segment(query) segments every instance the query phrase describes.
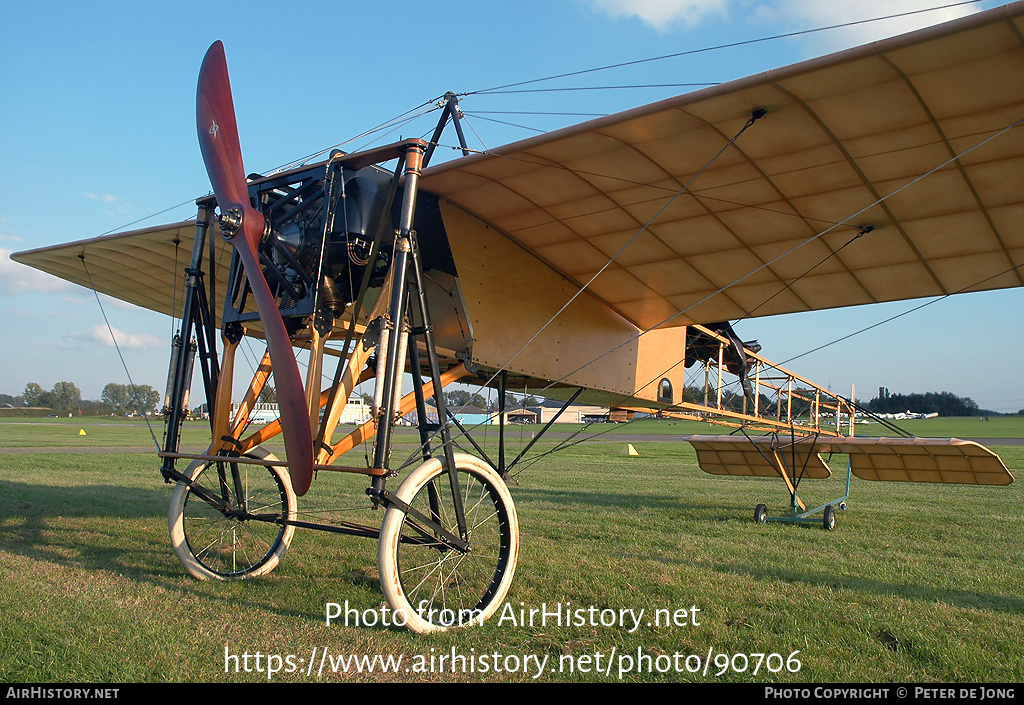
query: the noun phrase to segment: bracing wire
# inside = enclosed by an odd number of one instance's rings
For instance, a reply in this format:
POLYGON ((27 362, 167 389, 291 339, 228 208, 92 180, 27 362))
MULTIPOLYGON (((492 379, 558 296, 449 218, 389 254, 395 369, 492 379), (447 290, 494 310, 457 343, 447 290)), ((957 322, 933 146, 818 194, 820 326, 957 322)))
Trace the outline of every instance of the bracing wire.
POLYGON ((470 92, 462 95, 485 94, 500 92, 507 89, 560 79, 585 75, 609 70, 704 53, 718 50, 729 49, 777 40, 795 37, 893 19, 962 6, 976 4, 979 0, 966 0, 961 2, 910 11, 805 30, 800 30, 771 36, 739 41, 652 57, 622 62, 599 67, 580 70, 506 84, 490 88, 470 92))
MULTIPOLYGON (((496 95, 581 92, 588 91, 637 90, 659 89, 700 88, 712 87, 721 84, 717 82, 694 82, 689 83, 645 84, 586 86, 534 89, 485 91, 478 93, 472 93, 463 95, 496 95)), ((571 113, 533 113, 540 115, 571 115, 571 113)))
POLYGON ((271 170, 267 175, 277 174, 305 164, 314 159, 358 140, 374 135, 389 134, 412 121, 441 107, 436 103, 442 98, 438 97, 424 102, 423 103, 346 140, 303 157, 271 170))
MULTIPOLYGON (((112 327, 106 314, 100 298, 99 293, 94 284, 86 262, 86 258, 84 252, 78 255, 82 263, 90 285, 96 299, 109 334, 119 357, 134 394, 137 387, 132 378, 112 327)), ((160 445, 152 426, 149 421, 148 414, 143 413, 143 417, 151 436, 157 451, 160 452, 160 445)))
POLYGON ((1010 268, 963 287, 959 290, 947 293, 858 330, 790 358, 779 364, 786 364, 829 347, 872 329, 881 326, 944 300, 952 296, 966 292, 989 281, 1006 275, 1024 268, 1024 263, 1010 268))

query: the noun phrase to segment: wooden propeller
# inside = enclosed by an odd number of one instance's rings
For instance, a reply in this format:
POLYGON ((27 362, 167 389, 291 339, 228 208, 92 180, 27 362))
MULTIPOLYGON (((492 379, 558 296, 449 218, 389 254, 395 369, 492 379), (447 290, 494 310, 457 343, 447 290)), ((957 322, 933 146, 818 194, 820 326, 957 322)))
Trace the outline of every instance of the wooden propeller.
POLYGON ((304 495, 311 485, 313 470, 313 442, 303 383, 287 331, 272 293, 262 272, 257 251, 264 234, 265 220, 261 213, 250 205, 223 45, 218 40, 207 51, 200 71, 197 94, 197 131, 204 161, 221 213, 221 229, 224 237, 237 251, 252 290, 269 349, 275 381, 283 434, 293 489, 297 495, 304 495))

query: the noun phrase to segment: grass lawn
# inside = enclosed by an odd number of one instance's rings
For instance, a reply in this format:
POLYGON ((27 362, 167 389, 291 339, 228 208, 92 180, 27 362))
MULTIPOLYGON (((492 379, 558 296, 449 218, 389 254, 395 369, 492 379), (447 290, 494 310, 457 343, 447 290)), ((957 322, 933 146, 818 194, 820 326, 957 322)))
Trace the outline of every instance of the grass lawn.
MULTIPOLYGON (((716 430, 671 430, 653 421, 615 428, 606 438, 545 456, 522 473, 513 489, 522 532, 519 564, 505 612, 478 628, 427 637, 397 629, 325 623, 326 604, 346 602, 362 616, 381 614, 375 541, 299 530, 279 568, 265 578, 231 583, 200 582, 187 576, 168 545, 167 510, 171 487, 161 481, 156 453, 131 451, 153 445, 145 425, 65 419, 58 424, 0 423, 0 448, 124 447, 126 452, 0 453, 0 675, 2 682, 106 682, 267 681, 269 664, 275 681, 538 681, 1017 682, 1024 680, 1024 567, 1021 563, 1022 483, 993 488, 871 483, 854 479, 848 511, 839 513, 839 528, 752 523, 754 505, 764 501, 773 513, 784 512, 789 499, 780 481, 708 476, 699 470, 689 444, 657 440, 634 443, 639 457, 622 457, 615 433, 712 433, 716 430), (560 624, 538 612, 571 609, 584 623, 560 624), (346 656, 380 658, 373 662, 339 661, 346 656)), ((378 524, 383 514, 367 509, 364 478, 322 474, 298 506, 306 517, 343 517, 378 524)), ((800 487, 811 507, 844 493, 845 472, 800 487)), ((1024 446, 992 446, 1017 477, 1024 471, 1024 446)), ((980 436, 972 419, 928 435, 980 436)), ((185 445, 202 446, 207 426, 188 428, 185 445)), ((1021 438, 1020 423, 1000 428, 994 437, 1021 438)), ((541 440, 531 455, 551 450, 555 441, 541 440)), ((487 453, 496 451, 494 432, 487 434, 487 453)))

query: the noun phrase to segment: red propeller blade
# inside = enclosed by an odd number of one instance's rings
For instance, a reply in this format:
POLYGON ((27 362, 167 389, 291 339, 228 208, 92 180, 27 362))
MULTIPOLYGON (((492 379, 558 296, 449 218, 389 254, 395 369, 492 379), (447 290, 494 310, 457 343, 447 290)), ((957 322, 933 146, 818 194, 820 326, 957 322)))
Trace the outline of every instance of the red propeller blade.
POLYGON ((257 251, 265 226, 263 215, 250 205, 223 45, 218 41, 209 48, 201 68, 197 94, 197 130, 203 157, 222 215, 228 214, 240 219, 237 230, 222 230, 238 253, 253 293, 271 356, 285 445, 293 487, 298 496, 304 495, 311 485, 313 470, 313 443, 304 387, 288 334, 273 295, 263 275, 257 251))

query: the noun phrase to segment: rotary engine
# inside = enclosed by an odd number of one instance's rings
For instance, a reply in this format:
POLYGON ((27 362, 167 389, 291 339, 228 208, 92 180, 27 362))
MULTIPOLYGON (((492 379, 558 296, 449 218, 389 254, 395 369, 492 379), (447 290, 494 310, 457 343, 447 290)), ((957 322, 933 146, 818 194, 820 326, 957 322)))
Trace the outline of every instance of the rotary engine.
MULTIPOLYGON (((383 220, 392 175, 374 167, 367 167, 355 172, 336 167, 325 176, 321 167, 285 177, 256 181, 257 199, 268 224, 259 252, 263 273, 275 296, 289 333, 293 335, 307 326, 311 317, 321 333, 330 330, 334 322, 358 296, 369 267, 368 291, 382 286, 391 259, 394 235, 391 214, 383 220), (382 230, 379 246, 374 255, 373 244, 378 235, 378 228, 382 230)), ((245 296, 235 273, 232 297, 225 313, 225 322, 251 320, 254 314, 245 311, 245 296)))

